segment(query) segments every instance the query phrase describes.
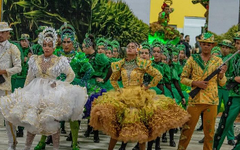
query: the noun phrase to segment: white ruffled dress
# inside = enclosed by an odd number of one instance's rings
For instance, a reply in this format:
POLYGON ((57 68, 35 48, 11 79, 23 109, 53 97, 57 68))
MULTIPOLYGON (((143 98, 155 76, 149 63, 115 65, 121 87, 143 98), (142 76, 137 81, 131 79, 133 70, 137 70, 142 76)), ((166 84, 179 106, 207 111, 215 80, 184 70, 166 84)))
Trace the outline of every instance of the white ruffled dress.
POLYGON ((29 61, 29 69, 28 74, 24 88, 20 88, 10 95, 6 96, 0 98, 0 107, 1 111, 5 118, 13 124, 17 126, 22 126, 26 128, 30 133, 36 134, 51 135, 55 133, 59 130, 59 121, 80 120, 83 115, 84 106, 88 98, 86 88, 81 87, 76 85, 71 85, 70 82, 74 79, 75 75, 66 58, 67 57, 61 57, 53 56, 50 67, 49 67, 44 75, 42 72, 41 62, 43 61, 43 55, 39 56, 33 55, 29 61), (66 74, 67 77, 65 82, 60 81, 55 79, 62 73, 66 74))

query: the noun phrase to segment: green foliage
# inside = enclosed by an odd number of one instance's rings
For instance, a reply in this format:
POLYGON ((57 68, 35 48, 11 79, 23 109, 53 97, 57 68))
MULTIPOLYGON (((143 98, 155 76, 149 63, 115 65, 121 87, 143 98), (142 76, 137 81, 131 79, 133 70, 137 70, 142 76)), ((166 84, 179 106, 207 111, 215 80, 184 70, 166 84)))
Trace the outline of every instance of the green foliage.
MULTIPOLYGON (((234 33, 238 32, 238 25, 235 25, 231 27, 226 33, 219 35, 216 34, 210 31, 209 32, 213 33, 216 41, 219 43, 223 41, 222 40, 226 39, 231 41, 234 42, 233 37, 234 39, 234 33)), ((235 50, 237 49, 233 49, 233 52, 237 51, 235 50)))
POLYGON ((130 9, 126 3, 121 1, 101 0, 93 0, 92 7, 92 19, 90 32, 96 35, 97 36, 101 36, 110 37, 119 41, 121 45, 122 46, 126 46, 129 42, 133 41, 139 43, 143 42, 143 41, 147 40, 147 38, 149 30, 149 26, 137 18, 130 9))
POLYGON ((18 39, 22 33, 29 33, 33 39, 37 38, 37 35, 35 35, 35 30, 40 26, 51 26, 57 29, 65 22, 67 22, 75 27, 77 33, 78 41, 82 41, 85 35, 88 30, 91 18, 91 0, 4 0, 4 9, 3 20, 11 24, 11 26, 14 30, 15 35, 14 39, 18 39))
POLYGON ((209 32, 214 34, 215 40, 219 43, 223 41, 221 40, 227 39, 233 42, 234 40, 233 41, 234 33, 238 32, 238 25, 235 25, 231 27, 226 33, 219 35, 216 34, 210 31, 209 32))

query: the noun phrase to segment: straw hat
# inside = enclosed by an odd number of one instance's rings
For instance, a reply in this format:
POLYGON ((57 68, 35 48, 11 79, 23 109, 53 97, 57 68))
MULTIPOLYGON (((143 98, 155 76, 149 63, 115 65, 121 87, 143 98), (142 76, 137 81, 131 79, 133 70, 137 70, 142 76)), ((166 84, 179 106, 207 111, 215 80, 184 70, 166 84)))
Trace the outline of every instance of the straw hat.
POLYGON ((0 22, 0 32, 9 31, 13 30, 11 29, 13 28, 10 28, 7 22, 0 22))

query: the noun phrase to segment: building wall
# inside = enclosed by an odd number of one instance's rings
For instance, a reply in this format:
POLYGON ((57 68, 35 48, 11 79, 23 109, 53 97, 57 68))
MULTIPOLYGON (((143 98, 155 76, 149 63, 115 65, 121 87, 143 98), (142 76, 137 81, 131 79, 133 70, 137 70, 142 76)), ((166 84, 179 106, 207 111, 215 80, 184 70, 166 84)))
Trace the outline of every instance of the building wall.
MULTIPOLYGON (((170 15, 170 20, 169 24, 176 25, 178 26, 176 27, 182 29, 184 26, 184 17, 204 17, 205 9, 201 4, 192 4, 192 0, 171 0, 173 1, 173 5, 170 7, 174 8, 174 12, 171 14, 170 15)), ((159 12, 162 11, 161 8, 162 5, 164 0, 151 0, 150 15, 150 22, 152 22, 157 21, 159 12)))
POLYGON ((130 8, 137 17, 147 24, 149 24, 150 16, 150 0, 121 0, 125 2, 129 5, 130 8))
POLYGON ((209 20, 209 25, 208 30, 213 32, 217 34, 222 34, 227 32, 233 25, 237 25, 238 24, 239 14, 239 0, 228 0, 226 3, 226 0, 212 0, 210 1, 209 20))

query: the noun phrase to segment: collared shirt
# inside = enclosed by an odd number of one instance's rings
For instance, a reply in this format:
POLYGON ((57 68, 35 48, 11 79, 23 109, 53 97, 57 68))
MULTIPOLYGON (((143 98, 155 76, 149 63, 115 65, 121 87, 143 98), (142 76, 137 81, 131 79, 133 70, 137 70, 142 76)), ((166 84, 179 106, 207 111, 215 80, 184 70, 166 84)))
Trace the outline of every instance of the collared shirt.
MULTIPOLYGON (((181 77, 181 83, 191 87, 193 89, 196 87, 192 87, 192 82, 195 81, 202 81, 219 67, 222 63, 222 59, 218 57, 214 56, 212 56, 208 62, 204 63, 199 54, 195 54, 190 57, 186 63, 183 69, 183 71, 181 77)), ((219 101, 218 94, 218 83, 220 86, 224 86, 226 82, 226 78, 225 76, 221 79, 219 79, 217 75, 210 80, 206 89, 204 91, 203 89, 196 95, 194 99, 193 100, 190 96, 189 101, 189 105, 200 104, 218 105, 219 101)))
MULTIPOLYGON (((229 75, 228 73, 229 81, 231 82, 235 82, 234 78, 238 76, 240 76, 240 54, 238 54, 235 56, 229 61, 228 65, 229 75)), ((240 85, 239 83, 236 87, 232 88, 229 92, 229 97, 240 97, 240 85)))
POLYGON ((7 45, 6 45, 8 42, 8 40, 5 41, 1 43, 0 44, 0 54, 4 51, 4 47, 5 49, 7 45))
POLYGON ((3 77, 4 77, 6 81, 4 83, 0 84, 0 90, 6 90, 11 91, 11 76, 17 73, 21 72, 22 67, 21 66, 21 61, 20 52, 16 45, 12 44, 7 40, 8 41, 5 41, 1 44, 5 44, 4 48, 3 50, 0 46, 0 70, 6 70, 7 74, 5 75, 4 73, 3 77))

